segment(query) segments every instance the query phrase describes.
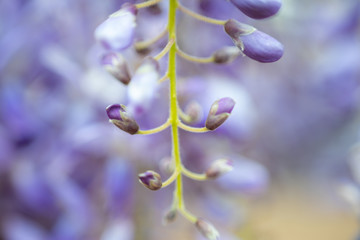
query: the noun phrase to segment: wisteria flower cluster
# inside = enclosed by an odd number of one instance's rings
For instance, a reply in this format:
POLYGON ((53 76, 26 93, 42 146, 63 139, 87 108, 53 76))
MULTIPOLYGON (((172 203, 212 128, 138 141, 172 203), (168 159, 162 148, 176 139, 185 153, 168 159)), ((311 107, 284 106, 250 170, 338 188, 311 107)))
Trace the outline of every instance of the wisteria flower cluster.
MULTIPOLYGON (((135 42, 135 32, 137 25, 137 15, 141 14, 139 10, 149 7, 156 7, 162 0, 150 0, 145 2, 136 4, 126 3, 116 12, 112 14, 101 24, 95 29, 95 37, 107 51, 102 58, 102 63, 107 71, 122 83, 128 86, 128 95, 131 100, 130 106, 119 104, 110 105, 106 109, 110 122, 120 129, 130 134, 151 134, 158 133, 171 127, 172 147, 171 151, 172 173, 168 179, 163 180, 157 172, 150 170, 138 175, 140 183, 151 190, 158 190, 166 187, 175 182, 173 202, 169 211, 165 216, 165 222, 169 223, 175 220, 178 212, 195 225, 198 230, 208 239, 219 239, 219 233, 211 223, 199 217, 194 216, 186 207, 183 196, 183 175, 192 179, 202 181, 216 178, 232 170, 232 161, 228 159, 219 159, 213 162, 209 168, 201 174, 190 171, 182 164, 179 140, 179 129, 196 133, 203 133, 215 130, 221 126, 229 117, 235 105, 235 101, 227 96, 215 101, 210 108, 204 127, 196 127, 190 126, 199 120, 201 113, 201 106, 195 102, 191 102, 184 111, 178 105, 177 76, 176 59, 179 57, 194 63, 223 64, 229 63, 239 56, 243 55, 259 62, 267 63, 279 60, 283 54, 283 45, 272 37, 258 30, 254 27, 238 21, 234 19, 220 20, 204 16, 189 9, 178 0, 169 0, 167 25, 166 29, 153 39, 135 42), (183 51, 178 44, 176 28, 178 10, 186 15, 207 23, 222 26, 225 33, 232 39, 234 46, 226 46, 217 50, 209 57, 197 57, 183 51), (165 123, 153 129, 145 130, 141 129, 133 114, 145 112, 157 91, 158 85, 169 80, 169 115, 165 123), (121 52, 132 46, 141 53, 167 35, 168 39, 166 46, 156 56, 146 56, 131 76, 127 63, 121 52), (166 73, 161 73, 159 61, 168 54, 166 73)), ((259 19, 267 18, 277 13, 281 6, 281 0, 229 0, 233 5, 250 18, 259 19)), ((223 34, 220 30, 218 34, 223 34)))

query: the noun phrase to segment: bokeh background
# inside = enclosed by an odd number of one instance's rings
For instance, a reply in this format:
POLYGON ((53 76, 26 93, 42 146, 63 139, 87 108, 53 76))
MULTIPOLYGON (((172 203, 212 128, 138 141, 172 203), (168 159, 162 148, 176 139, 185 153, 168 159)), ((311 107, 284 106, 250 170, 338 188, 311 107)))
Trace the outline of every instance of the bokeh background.
MULTIPOLYGON (((218 180, 205 182, 184 181, 185 200, 190 211, 211 221, 219 230, 224 240, 299 240, 355 240, 358 234, 360 199, 360 149, 357 144, 360 139, 359 98, 360 64, 360 2, 356 0, 283 0, 283 7, 277 15, 269 19, 258 21, 247 18, 226 0, 182 0, 184 5, 202 14, 221 19, 234 18, 252 25, 276 38, 283 43, 285 50, 283 58, 276 63, 262 64, 243 57, 226 66, 194 64, 178 59, 178 72, 179 104, 184 108, 193 98, 202 104, 204 113, 203 123, 210 105, 219 97, 233 97, 237 103, 232 115, 222 127, 214 132, 200 135, 181 132, 182 157, 185 165, 193 171, 200 172, 207 168, 214 159, 225 157, 232 159, 235 165, 234 171, 218 180)), ((170 131, 150 136, 130 136, 109 123, 105 111, 106 106, 115 103, 132 103, 127 94, 127 88, 106 72, 99 62, 104 50, 93 38, 94 29, 126 1, 120 0, 97 1, 93 0, 0 0, 0 240, 124 240, 203 239, 192 225, 180 216, 175 222, 167 226, 162 225, 162 216, 171 204, 172 186, 157 192, 150 192, 138 183, 137 174, 149 169, 160 172, 163 177, 168 175, 162 171, 163 159, 171 155, 170 131)), ((179 46, 185 51, 197 56, 207 56, 220 47, 233 44, 221 27, 199 22, 179 13, 178 22, 179 46)), ((158 7, 139 11, 136 40, 149 39, 166 26, 167 2, 162 2, 158 7)), ((135 116, 142 129, 156 127, 166 119, 168 112, 168 84, 163 83, 145 112, 135 116)), ((124 52, 132 74, 144 56, 130 48, 124 52)), ((154 55, 167 43, 161 40, 149 54, 154 55)), ((165 58, 161 63, 161 70, 165 70, 166 62, 165 58)))

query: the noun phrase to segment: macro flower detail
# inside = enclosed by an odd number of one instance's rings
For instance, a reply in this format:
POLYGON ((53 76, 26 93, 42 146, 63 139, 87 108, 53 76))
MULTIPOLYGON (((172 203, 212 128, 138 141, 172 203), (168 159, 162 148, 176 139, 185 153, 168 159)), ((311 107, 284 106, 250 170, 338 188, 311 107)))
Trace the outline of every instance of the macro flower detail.
POLYGON ((162 183, 161 176, 157 173, 153 171, 149 170, 150 171, 147 171, 138 175, 139 181, 142 184, 147 188, 151 190, 157 190, 161 188, 162 187, 162 183))
POLYGON ((210 223, 203 219, 199 218, 196 222, 195 225, 196 227, 201 233, 204 237, 210 240, 219 240, 220 235, 219 234, 219 233, 214 226, 210 223))
POLYGON ((205 124, 206 128, 210 130, 214 130, 224 123, 225 121, 230 115, 234 107, 235 103, 235 102, 232 98, 226 97, 227 98, 222 98, 214 102, 211 107, 205 124))
POLYGON ((143 61, 137 69, 134 74, 128 87, 129 108, 131 108, 131 111, 136 114, 140 114, 149 108, 151 103, 155 96, 158 87, 157 82, 159 79, 159 64, 154 58, 148 57, 143 60, 143 61))
POLYGON ((114 51, 119 51, 127 48, 131 45, 133 41, 136 24, 136 17, 137 11, 136 6, 132 4, 126 3, 116 12, 110 15, 107 20, 106 20, 97 27, 95 31, 95 37, 106 49, 114 51))
POLYGON ((210 179, 214 179, 228 172, 233 170, 233 162, 227 159, 219 159, 214 162, 210 166, 205 173, 207 178, 210 179))
POLYGON ((229 19, 224 26, 225 31, 232 39, 235 45, 248 57, 257 61, 265 63, 274 62, 278 60, 282 57, 283 53, 283 45, 278 41, 272 37, 267 34, 255 29, 250 32, 243 29, 245 25, 232 19, 229 19))
MULTIPOLYGON (((187 94, 183 91, 178 91, 177 86, 179 80, 178 71, 185 69, 181 66, 177 67, 177 57, 180 57, 186 61, 197 64, 229 64, 242 54, 261 62, 270 62, 279 59, 282 54, 282 50, 273 39, 249 25, 233 20, 222 20, 204 16, 182 5, 181 1, 175 0, 168 0, 167 26, 149 39, 141 39, 147 35, 140 30, 143 29, 152 30, 152 26, 141 26, 137 31, 140 35, 137 42, 132 43, 135 25, 135 16, 138 10, 155 6, 159 7, 160 0, 150 0, 133 4, 124 5, 119 11, 110 16, 108 20, 98 27, 95 34, 105 47, 113 51, 118 51, 124 49, 133 44, 137 57, 143 57, 131 78, 124 59, 120 54, 109 53, 102 59, 106 69, 122 83, 127 84, 127 94, 128 100, 127 107, 117 104, 109 106, 107 112, 111 122, 121 129, 131 134, 146 135, 159 133, 171 127, 171 155, 165 154, 160 163, 160 169, 169 175, 166 180, 162 181, 161 176, 156 172, 150 170, 138 175, 139 182, 150 190, 157 190, 168 186, 175 182, 173 198, 170 210, 165 215, 163 219, 164 225, 173 222, 179 214, 196 226, 203 236, 210 240, 219 240, 219 234, 212 224, 194 215, 185 207, 183 193, 183 175, 195 181, 204 181, 216 178, 232 170, 233 166, 231 161, 227 159, 219 159, 212 163, 206 171, 201 173, 194 172, 183 165, 179 133, 180 129, 194 133, 205 133, 216 129, 223 124, 230 115, 235 105, 235 101, 228 96, 217 100, 211 106, 204 126, 200 127, 187 125, 201 122, 203 114, 203 108, 196 100, 192 100, 182 109, 183 102, 188 101, 187 94), (225 31, 233 40, 235 46, 222 46, 209 56, 195 56, 185 50, 179 42, 177 34, 177 15, 179 11, 188 16, 198 20, 223 27, 225 31), (167 80, 169 87, 169 102, 158 104, 156 110, 160 110, 163 105, 168 105, 168 117, 163 123, 150 129, 140 129, 132 116, 139 117, 146 113, 153 114, 151 105, 157 96, 159 86, 167 80), (167 44, 154 46, 167 35, 167 44), (163 63, 167 63, 167 69, 163 69, 163 63), (157 55, 152 55, 152 50, 157 51, 157 55), (167 60, 161 61, 166 54, 167 60)), ((129 61, 134 60, 139 61, 133 55, 129 55, 129 61)), ((146 21, 140 20, 141 24, 147 25, 146 21)), ((126 51, 123 55, 131 54, 126 51)), ((190 89, 186 85, 184 89, 190 89)))
POLYGON ((109 121, 122 130, 132 135, 138 132, 139 128, 139 127, 136 121, 127 113, 126 108, 124 105, 116 104, 115 104, 108 106, 106 109, 107 114, 109 118, 109 121))
POLYGON ((230 0, 238 9, 248 16, 255 19, 262 19, 267 18, 276 14, 279 10, 281 6, 282 5, 281 0, 230 0))
POLYGON ((102 57, 101 62, 105 69, 114 77, 121 82, 126 85, 130 82, 131 78, 124 58, 121 54, 112 52, 108 52, 110 53, 107 53, 102 57))

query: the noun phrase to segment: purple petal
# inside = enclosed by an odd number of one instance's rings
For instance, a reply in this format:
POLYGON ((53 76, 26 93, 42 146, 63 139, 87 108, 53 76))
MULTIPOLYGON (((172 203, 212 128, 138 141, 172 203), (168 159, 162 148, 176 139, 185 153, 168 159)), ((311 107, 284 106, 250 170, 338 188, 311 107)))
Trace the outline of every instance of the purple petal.
POLYGON ((218 107, 216 114, 216 115, 224 113, 228 113, 230 114, 234 108, 235 102, 232 98, 226 97, 224 98, 222 98, 217 101, 218 107))
POLYGON ((136 20, 135 12, 129 7, 125 6, 115 13, 111 15, 108 19, 98 26, 95 31, 95 38, 107 49, 117 51, 123 50, 131 45, 133 41, 136 24, 135 20, 136 20))
MULTIPOLYGON (((278 41, 272 37, 260 31, 257 30, 252 33, 247 35, 240 36, 243 46, 243 53, 247 56, 257 61, 266 63, 270 62, 274 62, 278 60, 282 57, 283 53, 283 45, 278 41)), ((235 42, 237 45, 241 42, 235 42)))
POLYGON ((256 19, 261 19, 266 18, 272 16, 278 12, 281 6, 282 5, 281 0, 230 0, 235 6, 245 14, 250 17, 256 19))
POLYGON ((109 118, 109 119, 113 120, 117 120, 121 121, 122 119, 120 114, 120 110, 121 112, 125 112, 125 109, 119 104, 115 104, 108 106, 106 109, 107 114, 109 118))

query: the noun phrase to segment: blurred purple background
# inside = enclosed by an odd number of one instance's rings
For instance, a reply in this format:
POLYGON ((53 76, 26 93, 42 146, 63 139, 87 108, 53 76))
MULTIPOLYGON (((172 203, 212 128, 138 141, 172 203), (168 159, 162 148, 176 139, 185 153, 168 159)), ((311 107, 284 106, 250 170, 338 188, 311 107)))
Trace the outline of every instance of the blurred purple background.
MULTIPOLYGON (((359 141, 360 25, 360 2, 356 0, 284 0, 282 9, 274 18, 258 21, 249 19, 227 1, 217 0, 183 0, 183 4, 202 14, 221 19, 234 18, 252 25, 276 38, 284 44, 285 54, 277 63, 262 64, 242 56, 229 65, 204 65, 178 61, 178 84, 181 108, 194 99, 200 102, 206 115, 213 101, 223 97, 232 97, 237 104, 231 116, 224 125, 214 132, 200 135, 181 131, 182 158, 186 167, 200 173, 218 158, 226 157, 235 161, 235 170, 219 180, 199 183, 186 179, 184 188, 187 207, 195 214, 211 220, 225 239, 292 239, 326 240, 355 239, 358 224, 356 208, 360 206, 358 153, 349 154, 350 148, 359 141)), ((156 192, 150 192, 138 183, 137 174, 145 170, 152 169, 161 173, 161 160, 171 154, 170 131, 150 136, 131 136, 119 130, 107 121, 105 107, 114 103, 129 103, 127 88, 107 73, 99 63, 104 50, 93 38, 95 28, 126 1, 64 0, 47 1, 43 0, 1 0, 0 5, 0 240, 85 240, 202 239, 191 224, 179 217, 173 225, 163 227, 161 223, 162 215, 171 205, 172 187, 156 192)), ((207 56, 222 46, 233 44, 220 26, 211 26, 179 13, 178 38, 182 50, 197 56, 207 56)), ((168 117, 168 83, 163 83, 146 112, 135 116, 142 130, 156 127, 168 117)), ((167 5, 166 0, 159 5, 160 11, 149 9, 139 11, 137 39, 149 39, 166 25, 167 5)), ((131 48, 123 52, 129 63, 132 74, 143 57, 131 48)), ((165 44, 162 40, 149 55, 155 55, 165 44)), ((165 58, 161 63, 161 72, 167 67, 165 58)))

